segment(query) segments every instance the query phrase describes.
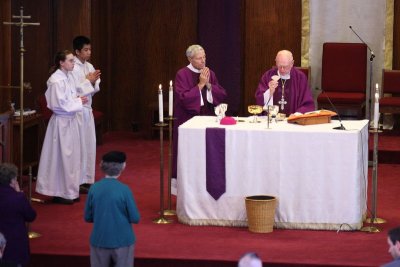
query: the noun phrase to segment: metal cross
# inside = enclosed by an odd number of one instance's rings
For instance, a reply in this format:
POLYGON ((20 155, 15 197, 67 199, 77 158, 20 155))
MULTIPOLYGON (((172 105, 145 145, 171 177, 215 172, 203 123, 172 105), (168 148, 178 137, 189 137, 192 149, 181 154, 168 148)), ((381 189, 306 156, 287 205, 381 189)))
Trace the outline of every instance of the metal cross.
POLYGON ((24 93, 24 52, 25 52, 23 40, 23 27, 30 26, 37 26, 41 23, 28 23, 24 22, 24 19, 30 19, 32 16, 23 16, 23 8, 21 5, 20 11, 20 15, 18 16, 13 15, 12 18, 15 19, 19 19, 19 22, 3 22, 4 25, 15 25, 20 27, 20 164, 19 168, 20 176, 20 183, 22 188, 23 161, 23 136, 24 132, 23 131, 24 127, 23 122, 23 113, 24 107, 23 103, 24 97, 23 91, 24 93))
POLYGON ((281 110, 284 110, 284 105, 287 104, 287 101, 285 101, 283 93, 281 99, 278 103, 281 105, 281 110))

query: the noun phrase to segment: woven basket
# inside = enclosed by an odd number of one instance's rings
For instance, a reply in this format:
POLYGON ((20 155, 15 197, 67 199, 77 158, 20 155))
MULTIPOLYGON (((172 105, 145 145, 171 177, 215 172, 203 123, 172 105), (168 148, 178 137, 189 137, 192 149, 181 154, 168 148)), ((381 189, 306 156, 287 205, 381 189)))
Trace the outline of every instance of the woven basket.
POLYGON ((245 198, 246 210, 248 222, 249 231, 259 233, 268 233, 273 231, 274 220, 276 203, 276 197, 272 196, 262 195, 258 195, 254 196, 249 196, 245 198))

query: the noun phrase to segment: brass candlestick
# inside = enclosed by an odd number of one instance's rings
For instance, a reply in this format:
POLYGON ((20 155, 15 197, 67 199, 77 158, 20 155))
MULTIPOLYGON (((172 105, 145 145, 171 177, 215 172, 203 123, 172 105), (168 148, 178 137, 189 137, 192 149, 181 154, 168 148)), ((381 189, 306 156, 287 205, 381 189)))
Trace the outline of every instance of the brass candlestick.
POLYGON ((163 141, 163 131, 164 127, 169 125, 163 122, 160 122, 155 125, 159 127, 160 139, 160 217, 153 220, 154 223, 159 224, 167 224, 172 223, 172 221, 168 219, 165 218, 164 213, 164 162, 163 141))
MULTIPOLYGON (((32 166, 29 166, 29 184, 28 182, 29 198, 30 202, 32 202, 32 166)), ((42 235, 36 232, 28 230, 30 229, 30 225, 28 222, 27 227, 28 231, 28 235, 29 239, 31 239, 36 238, 41 236, 42 235)))
MULTIPOLYGON (((378 153, 378 134, 382 132, 382 131, 376 128, 374 128, 369 131, 374 134, 373 158, 372 184, 371 196, 372 202, 372 207, 371 218, 367 218, 365 221, 366 223, 377 224, 385 223, 387 221, 385 220, 377 217, 377 180, 378 176, 377 175, 378 153)), ((380 228, 373 226, 367 226, 361 228, 361 231, 372 233, 376 233, 380 232, 380 228)))
POLYGON ((173 121, 176 119, 172 116, 170 116, 165 119, 168 120, 169 130, 169 143, 168 164, 168 188, 167 192, 168 192, 167 198, 168 202, 167 208, 164 212, 165 215, 170 216, 176 215, 176 210, 172 209, 172 196, 171 192, 172 176, 172 165, 173 145, 173 135, 172 131, 173 127, 173 121))

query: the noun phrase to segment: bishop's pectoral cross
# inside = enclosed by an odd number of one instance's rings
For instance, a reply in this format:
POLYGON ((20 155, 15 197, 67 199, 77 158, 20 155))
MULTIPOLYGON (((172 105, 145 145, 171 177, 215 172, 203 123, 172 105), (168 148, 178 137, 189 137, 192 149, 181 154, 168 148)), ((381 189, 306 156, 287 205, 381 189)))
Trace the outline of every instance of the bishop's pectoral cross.
POLYGON ((287 103, 287 102, 284 97, 285 91, 285 84, 287 80, 285 79, 281 79, 282 83, 282 93, 281 100, 278 102, 280 105, 281 110, 284 110, 284 105, 288 104, 287 103))
POLYGON ((284 95, 283 93, 281 99, 278 103, 281 105, 281 110, 284 110, 284 105, 288 103, 287 102, 286 100, 285 102, 284 95))

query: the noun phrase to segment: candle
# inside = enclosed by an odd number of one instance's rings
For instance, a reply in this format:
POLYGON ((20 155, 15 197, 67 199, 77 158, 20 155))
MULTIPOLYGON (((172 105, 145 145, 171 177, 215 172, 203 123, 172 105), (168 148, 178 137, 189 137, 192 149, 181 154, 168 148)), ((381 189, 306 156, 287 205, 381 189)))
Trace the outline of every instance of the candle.
POLYGON ((376 84, 375 98, 374 111, 374 115, 373 128, 376 129, 378 128, 379 124, 378 125, 379 121, 379 87, 377 82, 376 84))
POLYGON ((172 80, 170 80, 169 95, 169 117, 172 117, 173 113, 173 91, 172 80))
POLYGON ((158 93, 159 109, 159 122, 162 123, 163 121, 163 97, 162 90, 162 86, 160 83, 158 93))

